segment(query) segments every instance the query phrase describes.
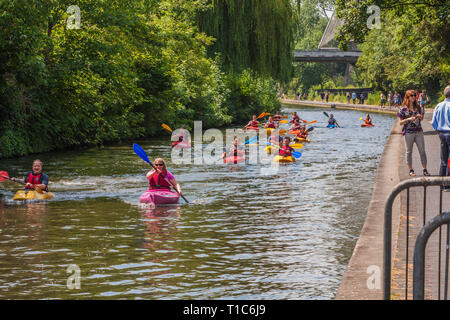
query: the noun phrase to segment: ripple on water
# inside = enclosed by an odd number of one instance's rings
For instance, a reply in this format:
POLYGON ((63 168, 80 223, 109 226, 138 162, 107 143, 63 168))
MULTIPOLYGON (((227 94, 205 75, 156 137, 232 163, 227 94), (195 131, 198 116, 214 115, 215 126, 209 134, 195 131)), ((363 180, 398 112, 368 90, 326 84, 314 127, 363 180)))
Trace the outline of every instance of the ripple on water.
MULTIPOLYGON (((343 129, 327 130, 323 109, 304 108, 298 110, 304 119, 318 121, 310 137, 312 141, 301 149, 302 156, 295 164, 282 166, 264 165, 182 165, 171 163, 167 136, 140 142, 151 158, 164 157, 191 204, 151 209, 139 208, 138 197, 149 187, 144 175, 149 167, 132 152, 130 143, 107 146, 101 149, 89 149, 40 155, 51 178, 51 188, 56 194, 56 200, 43 205, 0 205, 0 298, 49 299, 90 299, 95 298, 122 299, 330 299, 334 297, 364 221, 372 190, 372 180, 394 117, 374 114, 375 127, 369 130, 359 127, 361 112, 332 110, 343 129), (79 266, 82 277, 80 290, 67 290, 67 267, 72 264, 79 266)), ((34 156, 19 159, 13 163, 9 160, 0 161, 1 166, 18 177, 28 166, 34 156)), ((5 181, 1 199, 11 199, 16 186, 5 181)))

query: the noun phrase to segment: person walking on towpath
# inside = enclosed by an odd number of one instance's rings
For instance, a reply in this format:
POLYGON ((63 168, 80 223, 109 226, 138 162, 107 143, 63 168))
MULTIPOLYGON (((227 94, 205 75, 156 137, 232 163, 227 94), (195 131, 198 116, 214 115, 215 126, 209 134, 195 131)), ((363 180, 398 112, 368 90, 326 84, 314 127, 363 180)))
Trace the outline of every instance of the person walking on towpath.
POLYGON ((356 101, 357 97, 356 92, 352 92, 352 96, 353 104, 356 104, 356 101))
MULTIPOLYGON (((441 149, 440 154, 441 158, 441 162, 439 174, 441 176, 445 176, 449 175, 448 161, 450 148, 450 84, 444 90, 445 100, 438 104, 435 108, 433 113, 432 122, 432 127, 439 135, 441 143, 441 149)), ((450 190, 450 187, 445 187, 446 190, 450 190)))
POLYGON ((423 119, 423 112, 416 99, 416 94, 415 90, 408 90, 405 95, 401 110, 397 113, 400 120, 399 124, 403 126, 402 133, 405 139, 406 153, 406 160, 410 176, 416 176, 416 175, 412 167, 412 152, 414 143, 416 143, 419 152, 423 170, 423 175, 428 176, 430 175, 427 170, 427 159, 425 151, 425 146, 423 130, 421 126, 421 122, 423 119))
POLYGON ((385 107, 386 99, 386 97, 384 93, 381 93, 380 96, 380 107, 383 108, 385 107))

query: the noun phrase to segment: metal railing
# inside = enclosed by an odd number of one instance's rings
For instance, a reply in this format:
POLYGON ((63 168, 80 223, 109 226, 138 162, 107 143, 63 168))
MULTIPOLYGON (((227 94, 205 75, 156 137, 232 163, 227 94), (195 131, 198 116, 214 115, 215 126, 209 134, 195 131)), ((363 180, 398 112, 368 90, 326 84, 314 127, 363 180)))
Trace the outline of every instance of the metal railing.
MULTIPOLYGON (((434 216, 427 209, 427 188, 433 186, 440 186, 439 193, 439 210, 438 214, 442 215, 442 188, 445 186, 450 186, 450 177, 424 177, 422 178, 414 178, 403 181, 394 187, 385 204, 384 225, 384 248, 383 297, 386 300, 391 300, 392 256, 392 214, 394 201, 401 192, 406 189, 406 240, 405 263, 405 292, 404 290, 405 299, 408 299, 409 264, 410 213, 410 188, 415 187, 423 187, 423 226, 425 226, 427 214, 430 216, 434 216)), ((439 256, 438 254, 439 264, 438 281, 440 284, 441 271, 440 273, 441 259, 441 229, 439 232, 439 256)), ((438 299, 440 299, 440 287, 439 285, 438 294, 438 299)))
POLYGON ((425 251, 427 243, 431 235, 436 229, 441 227, 443 224, 447 224, 447 236, 445 264, 445 268, 444 275, 445 273, 444 288, 444 300, 447 300, 448 288, 449 255, 449 239, 450 215, 450 211, 443 214, 436 216, 423 227, 416 241, 414 252, 413 279, 413 300, 423 300, 425 291, 425 251))

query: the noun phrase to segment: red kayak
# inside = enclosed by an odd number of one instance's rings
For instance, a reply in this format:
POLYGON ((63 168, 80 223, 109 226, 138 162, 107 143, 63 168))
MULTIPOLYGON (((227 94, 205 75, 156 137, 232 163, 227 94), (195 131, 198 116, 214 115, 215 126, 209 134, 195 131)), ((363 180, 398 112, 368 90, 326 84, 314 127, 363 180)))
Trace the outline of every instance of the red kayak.
POLYGON ((363 123, 362 125, 361 123, 361 127, 374 127, 374 125, 372 124, 367 124, 363 123))
POLYGON ((245 162, 245 157, 237 156, 230 156, 223 159, 225 163, 240 163, 245 162))
POLYGON ((259 127, 255 127, 249 126, 251 127, 246 127, 246 130, 259 130, 259 127))
POLYGON ((140 202, 143 203, 152 203, 156 205, 171 204, 177 203, 179 199, 180 195, 177 193, 173 191, 166 189, 153 189, 147 191, 140 196, 140 202))
POLYGON ((298 135, 300 132, 300 130, 295 130, 293 131, 291 130, 287 133, 294 135, 298 135))

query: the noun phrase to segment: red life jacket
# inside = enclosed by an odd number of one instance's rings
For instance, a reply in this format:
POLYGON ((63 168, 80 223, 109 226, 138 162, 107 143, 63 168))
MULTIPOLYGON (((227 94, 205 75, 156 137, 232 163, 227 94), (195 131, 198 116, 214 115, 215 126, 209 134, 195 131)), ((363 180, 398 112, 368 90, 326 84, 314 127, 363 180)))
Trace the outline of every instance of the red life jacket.
POLYGON ((167 172, 164 173, 155 174, 151 177, 149 181, 150 189, 170 189, 171 185, 163 178, 167 176, 167 172))
POLYGON ((275 128, 275 124, 273 123, 267 123, 266 127, 269 128, 275 128))
POLYGON ((284 146, 282 147, 281 147, 279 151, 279 155, 284 156, 291 156, 292 154, 292 148, 289 146, 282 145, 284 146))
POLYGON ((277 115, 279 116, 275 115, 273 118, 274 121, 280 121, 281 120, 281 116, 277 115))
MULTIPOLYGON (((39 184, 40 184, 41 174, 35 175, 31 172, 28 176, 26 183, 30 183, 34 185, 39 184)), ((29 189, 34 189, 31 187, 27 186, 24 188, 29 189)))
POLYGON ((255 127, 257 127, 259 122, 256 120, 252 120, 250 124, 250 126, 255 127))

